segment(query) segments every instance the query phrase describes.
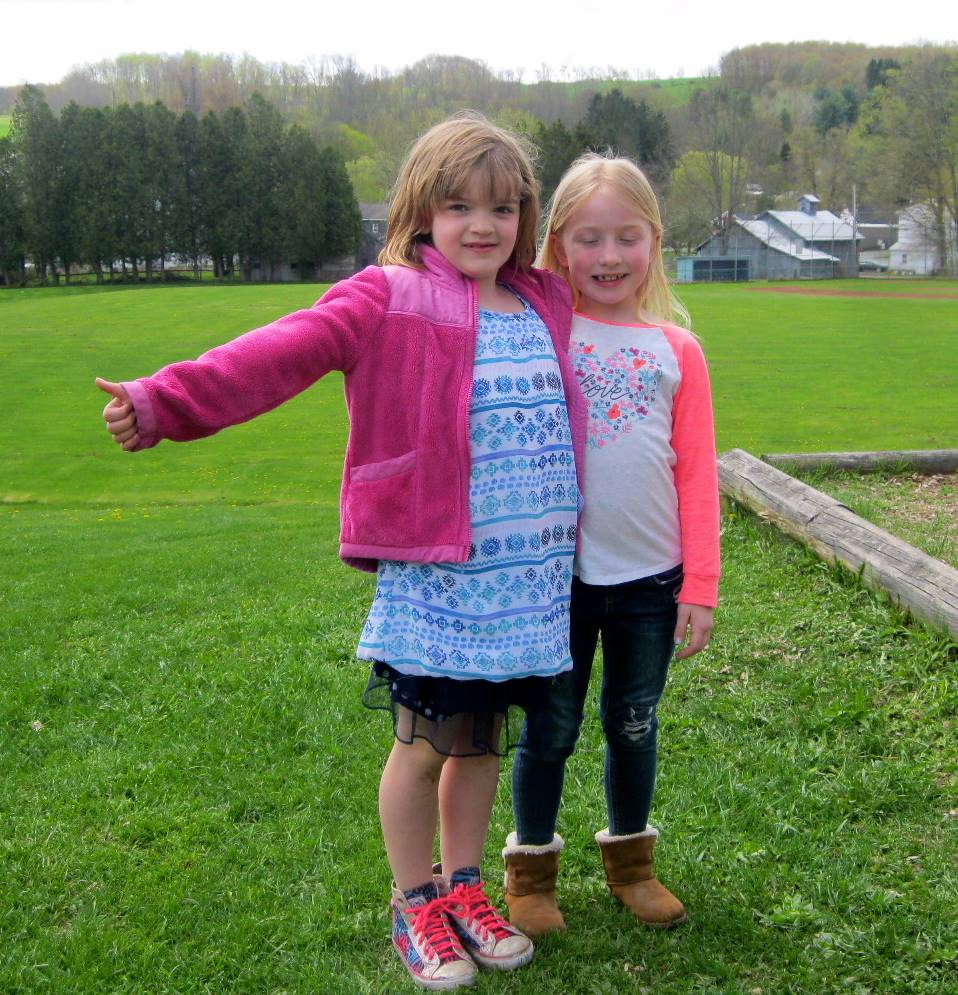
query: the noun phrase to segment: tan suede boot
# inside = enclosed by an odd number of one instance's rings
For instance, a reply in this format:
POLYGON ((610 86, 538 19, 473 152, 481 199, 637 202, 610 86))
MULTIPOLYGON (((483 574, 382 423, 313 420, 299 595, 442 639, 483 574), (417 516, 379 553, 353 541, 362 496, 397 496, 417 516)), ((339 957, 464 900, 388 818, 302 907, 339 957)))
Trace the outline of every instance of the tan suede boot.
POLYGON ((609 890, 617 898, 645 925, 660 928, 670 928, 686 922, 687 915, 681 902, 653 876, 653 850, 659 830, 649 827, 643 833, 621 836, 611 836, 607 829, 596 833, 595 838, 601 850, 609 890))
POLYGON ((565 844, 562 837, 556 834, 551 843, 539 846, 519 844, 517 835, 514 831, 507 836, 506 846, 502 852, 505 861, 504 894, 509 913, 510 922, 528 936, 536 937, 548 932, 564 930, 567 926, 557 905, 555 888, 559 863, 559 854, 565 844))

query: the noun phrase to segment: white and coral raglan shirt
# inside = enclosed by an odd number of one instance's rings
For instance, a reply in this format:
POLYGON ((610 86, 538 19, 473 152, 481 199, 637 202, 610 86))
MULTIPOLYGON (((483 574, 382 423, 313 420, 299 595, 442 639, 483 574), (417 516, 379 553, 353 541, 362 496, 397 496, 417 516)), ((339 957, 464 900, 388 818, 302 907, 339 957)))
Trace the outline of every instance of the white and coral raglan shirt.
POLYGON ((585 584, 610 585, 651 576, 683 564, 684 578, 678 601, 712 607, 717 604, 720 567, 717 471, 710 384, 704 356, 696 338, 686 330, 670 324, 612 324, 575 314, 570 349, 578 383, 590 407, 585 467, 585 498, 575 572, 585 584))

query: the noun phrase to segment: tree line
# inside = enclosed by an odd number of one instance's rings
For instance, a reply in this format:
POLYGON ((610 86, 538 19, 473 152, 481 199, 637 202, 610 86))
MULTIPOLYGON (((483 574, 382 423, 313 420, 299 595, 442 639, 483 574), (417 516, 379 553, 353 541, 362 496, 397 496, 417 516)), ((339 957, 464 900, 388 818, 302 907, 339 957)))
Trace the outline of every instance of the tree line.
POLYGON ((0 140, 0 271, 6 284, 25 282, 28 259, 37 278, 57 282, 81 266, 95 272, 98 284, 108 275, 137 278, 144 269, 148 278, 171 258, 180 257, 199 279, 202 261, 209 258, 217 277, 231 276, 237 264, 249 280, 254 262, 270 267, 282 261, 295 263, 304 274, 357 248, 361 231, 360 215, 340 151, 320 146, 303 126, 285 124, 280 112, 261 95, 253 95, 245 106, 198 116, 188 110, 177 115, 161 103, 121 104, 114 108, 83 107, 71 102, 57 116, 38 87, 26 85, 18 95, 10 133, 0 140))
MULTIPOLYGON (((198 117, 188 110, 176 115, 160 102, 88 109, 71 102, 56 116, 36 86, 23 89, 14 110, 12 131, 0 143, 0 269, 6 283, 24 282, 28 258, 38 280, 69 278, 78 265, 93 271, 99 284, 106 273, 139 279, 141 264, 148 279, 174 255, 190 264, 198 279, 202 259, 210 258, 216 277, 231 276, 237 259, 247 280, 253 263, 293 262, 305 276, 324 261, 356 250, 361 223, 349 174, 338 149, 320 146, 301 125, 285 125, 277 108, 255 93, 245 105, 198 117)), ((536 160, 546 196, 571 161, 584 150, 612 148, 639 161, 657 181, 665 182, 675 159, 670 132, 665 116, 615 90, 593 96, 583 119, 569 130, 559 120, 548 126, 536 123, 529 138, 543 150, 536 160)), ((343 123, 340 131, 347 141, 358 144, 363 137, 343 123)))
MULTIPOLYGON (((918 202, 931 206, 943 251, 958 209, 958 48, 946 46, 876 49, 863 46, 800 43, 748 47, 723 57, 720 76, 698 80, 644 81, 622 78, 555 80, 544 69, 532 86, 466 58, 433 55, 396 75, 365 75, 347 58, 309 67, 264 67, 250 59, 197 66, 189 57, 134 57, 99 67, 118 94, 168 89, 187 108, 175 116, 179 127, 224 135, 203 174, 213 222, 227 216, 237 195, 228 190, 256 191, 261 172, 238 180, 236 172, 257 159, 229 151, 281 130, 280 115, 302 144, 309 138, 338 152, 358 201, 384 200, 403 156, 416 135, 451 112, 470 106, 527 137, 539 150, 538 169, 546 196, 570 161, 585 148, 610 149, 634 157, 647 170, 664 203, 667 243, 680 252, 693 250, 704 238, 729 231, 736 216, 751 216, 769 208, 794 209, 799 194, 813 193, 835 214, 855 205, 859 220, 894 222, 896 210, 918 202), (193 112, 208 99, 215 81, 222 100, 236 87, 263 83, 275 109, 258 96, 249 97, 242 112, 231 106, 201 117, 193 112)), ((260 225, 235 221, 222 226, 239 233, 228 246, 234 256, 259 257, 265 241, 283 241, 276 231, 306 224, 301 210, 274 208, 260 225)), ((207 239, 206 252, 227 267, 229 253, 207 239)), ((13 171, 10 156, 0 156, 0 188, 13 171)), ((108 118, 130 114, 121 106, 99 110, 108 118)), ((59 121, 81 113, 66 104, 59 121)), ((163 113, 144 103, 141 114, 163 113)), ((30 91, 22 91, 18 103, 30 102, 30 91)), ((314 208, 308 196, 297 203, 314 208)))

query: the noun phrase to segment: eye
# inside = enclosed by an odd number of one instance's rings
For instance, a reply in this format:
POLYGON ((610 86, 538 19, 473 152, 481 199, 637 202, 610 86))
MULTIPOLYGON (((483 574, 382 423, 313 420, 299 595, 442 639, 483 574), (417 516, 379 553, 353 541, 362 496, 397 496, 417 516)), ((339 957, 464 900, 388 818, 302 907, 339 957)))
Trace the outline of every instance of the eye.
POLYGON ((512 205, 508 204, 504 204, 496 207, 495 211, 500 214, 507 215, 511 215, 515 213, 517 209, 512 205))

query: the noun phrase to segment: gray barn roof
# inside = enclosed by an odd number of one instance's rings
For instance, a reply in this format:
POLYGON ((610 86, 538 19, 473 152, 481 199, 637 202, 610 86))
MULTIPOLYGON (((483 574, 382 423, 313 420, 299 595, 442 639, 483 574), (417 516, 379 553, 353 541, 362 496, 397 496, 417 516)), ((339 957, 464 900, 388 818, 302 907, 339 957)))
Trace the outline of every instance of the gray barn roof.
MULTIPOLYGON (((801 260, 826 260, 834 262, 839 261, 836 257, 822 251, 804 246, 800 237, 791 238, 779 228, 765 221, 759 219, 751 220, 743 220, 736 218, 738 224, 756 238, 773 249, 801 260)), ((771 214, 797 214, 800 212, 767 212, 771 214)), ((808 221, 814 220, 804 215, 808 221)))

